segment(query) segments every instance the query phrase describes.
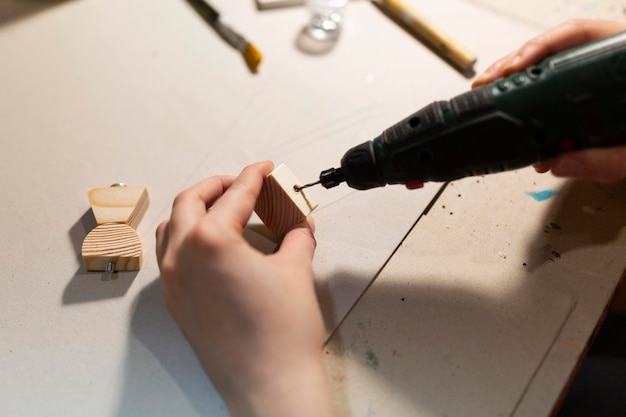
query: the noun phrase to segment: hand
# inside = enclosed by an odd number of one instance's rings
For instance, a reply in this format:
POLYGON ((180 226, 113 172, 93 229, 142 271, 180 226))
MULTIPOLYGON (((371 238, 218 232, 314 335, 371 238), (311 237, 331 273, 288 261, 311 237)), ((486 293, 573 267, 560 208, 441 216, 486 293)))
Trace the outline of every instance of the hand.
POLYGON ((270 255, 265 255, 251 247, 243 237, 242 232, 251 215, 264 178, 273 169, 270 161, 247 166, 238 177, 212 177, 200 182, 179 194, 175 199, 170 220, 159 225, 156 231, 158 261, 161 273, 164 303, 187 337, 204 369, 223 398, 233 416, 329 416, 333 414, 322 354, 324 327, 314 289, 312 263, 315 245, 311 223, 304 221, 286 234, 278 251, 270 255))
MULTIPOLYGON (((510 53, 489 66, 484 73, 473 82, 472 87, 477 87, 494 81, 499 78, 504 77, 537 63, 550 56, 567 49, 615 34, 626 29, 626 22, 621 21, 599 20, 573 19, 543 33, 527 42, 519 49, 510 53)), ((605 182, 616 181, 626 177, 626 146, 619 146, 610 148, 594 149, 572 152, 558 157, 553 160, 539 163, 534 165, 536 171, 541 173, 551 171, 555 176, 582 178, 605 182)))

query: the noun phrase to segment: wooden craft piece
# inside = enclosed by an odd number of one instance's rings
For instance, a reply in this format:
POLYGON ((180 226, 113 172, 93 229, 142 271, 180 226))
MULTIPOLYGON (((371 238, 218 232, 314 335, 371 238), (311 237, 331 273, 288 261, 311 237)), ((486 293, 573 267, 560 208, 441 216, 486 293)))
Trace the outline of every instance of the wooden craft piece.
POLYGON ((136 228, 139 223, 144 212, 147 207, 148 197, 146 187, 142 186, 110 186, 112 187, 92 188, 87 191, 89 201, 97 223, 99 224, 112 223, 124 223, 136 228))
POLYGON ((282 236, 289 228, 305 219, 318 205, 317 201, 305 190, 295 190, 294 186, 302 184, 288 167, 283 164, 281 164, 268 175, 265 180, 255 207, 255 211, 259 217, 271 232, 278 237, 282 236))
POLYGON ((141 266, 143 258, 142 253, 142 243, 136 231, 131 226, 121 223, 108 223, 99 225, 90 232, 83 241, 82 250, 82 255, 85 266, 88 271, 130 271, 139 270, 141 266))
POLYGON ((87 193, 98 226, 91 231, 83 241, 82 250, 82 256, 85 267, 88 271, 135 271, 140 269, 142 262, 142 243, 135 229, 146 211, 149 201, 146 187, 140 186, 112 186, 104 188, 90 188, 87 193))

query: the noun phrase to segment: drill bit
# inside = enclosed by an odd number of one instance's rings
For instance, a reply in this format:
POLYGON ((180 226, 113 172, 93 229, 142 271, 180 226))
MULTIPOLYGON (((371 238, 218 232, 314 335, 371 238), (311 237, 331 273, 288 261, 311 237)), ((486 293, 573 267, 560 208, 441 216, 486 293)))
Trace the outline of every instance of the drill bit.
POLYGON ((318 180, 318 181, 310 183, 303 185, 294 185, 294 190, 299 192, 300 191, 303 189, 308 188, 310 187, 321 183, 321 180, 318 180))
POLYGON ((310 183, 303 185, 294 185, 294 190, 298 192, 305 188, 320 184, 327 189, 332 188, 338 185, 345 180, 343 173, 341 168, 331 168, 321 172, 320 176, 318 181, 310 183))

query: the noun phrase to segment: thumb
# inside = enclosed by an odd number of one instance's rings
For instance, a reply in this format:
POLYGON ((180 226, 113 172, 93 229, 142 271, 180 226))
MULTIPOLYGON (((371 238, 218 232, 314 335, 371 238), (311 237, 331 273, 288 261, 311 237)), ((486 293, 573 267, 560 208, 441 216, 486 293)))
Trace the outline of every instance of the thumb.
POLYGON ((299 264, 310 263, 313 258, 316 246, 316 241, 314 235, 314 219, 309 217, 296 225, 286 233, 278 250, 275 255, 285 259, 289 262, 293 262, 299 264))
POLYGON ((555 176, 583 178, 604 182, 611 182, 626 178, 626 147, 622 147, 595 149, 591 149, 572 153, 565 155, 558 159, 552 167, 552 172, 555 176))

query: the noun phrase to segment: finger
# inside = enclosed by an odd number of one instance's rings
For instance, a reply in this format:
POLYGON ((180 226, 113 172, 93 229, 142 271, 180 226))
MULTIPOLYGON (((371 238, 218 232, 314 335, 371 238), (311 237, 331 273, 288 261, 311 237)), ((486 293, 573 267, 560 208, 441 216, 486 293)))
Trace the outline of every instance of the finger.
POLYGON ((316 227, 314 218, 312 216, 308 216, 306 219, 307 222, 314 236, 316 228, 316 227))
POLYGON ((157 261, 160 265, 167 246, 168 236, 168 227, 169 221, 163 221, 157 226, 155 234, 156 234, 156 251, 157 261))
POLYGON ((626 178, 626 146, 611 148, 593 149, 567 154, 557 159, 551 169, 552 173, 556 176, 561 177, 570 177, 586 179, 590 179, 603 182, 609 182, 616 181, 626 178))
POLYGON ((208 208, 212 206, 217 199, 230 187, 234 180, 233 176, 214 176, 201 181, 176 196, 173 204, 170 222, 168 229, 170 234, 170 238, 175 239, 182 238, 206 213, 208 208))
POLYGON ((552 164, 552 161, 544 161, 542 162, 538 162, 533 164, 533 167, 537 173, 544 173, 549 171, 552 164))
POLYGON ((505 67, 505 71, 514 72, 518 71, 532 64, 537 63, 547 57, 576 46, 609 36, 622 30, 626 29, 626 25, 622 22, 581 19, 571 19, 560 25, 547 31, 524 44, 517 54, 512 58, 509 66, 505 67))
POLYGON ((269 161, 265 161, 246 166, 221 198, 216 201, 212 207, 211 212, 212 221, 228 224, 239 229, 243 229, 247 223, 253 211, 264 180, 273 168, 273 163, 269 161))
POLYGON ((191 187, 190 191, 194 193, 196 198, 204 203, 204 211, 211 207, 218 198, 222 196, 225 191, 232 185, 236 178, 235 176, 213 176, 198 182, 191 187))
POLYGON ((274 255, 295 264, 301 264, 310 263, 313 258, 316 246, 316 241, 314 235, 314 223, 310 217, 311 220, 306 219, 295 226, 287 232, 282 241, 279 249, 274 255))
POLYGON ((572 19, 547 31, 528 41, 518 50, 497 61, 473 82, 473 86, 481 85, 522 70, 531 65, 538 63, 542 60, 557 53, 576 46, 609 36, 626 29, 626 24, 623 22, 607 20, 572 19))
POLYGON ((517 53, 517 51, 513 51, 507 55, 497 60, 493 63, 480 75, 472 82, 472 88, 475 88, 481 85, 487 84, 494 81, 502 76, 504 67, 509 65, 509 63, 517 53))

